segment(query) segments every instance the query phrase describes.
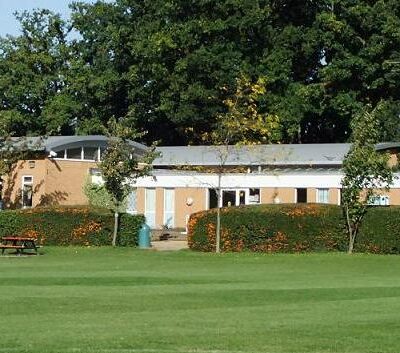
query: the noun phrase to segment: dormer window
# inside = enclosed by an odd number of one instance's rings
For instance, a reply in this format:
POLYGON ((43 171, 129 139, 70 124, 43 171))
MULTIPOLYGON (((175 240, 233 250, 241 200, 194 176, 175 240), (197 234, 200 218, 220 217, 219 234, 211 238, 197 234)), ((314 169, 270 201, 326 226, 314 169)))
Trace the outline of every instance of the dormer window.
POLYGON ((85 147, 79 146, 81 147, 74 147, 56 151, 57 157, 55 157, 55 159, 59 159, 81 161, 81 160, 88 161, 99 161, 100 150, 101 151, 100 147, 91 146, 85 147))

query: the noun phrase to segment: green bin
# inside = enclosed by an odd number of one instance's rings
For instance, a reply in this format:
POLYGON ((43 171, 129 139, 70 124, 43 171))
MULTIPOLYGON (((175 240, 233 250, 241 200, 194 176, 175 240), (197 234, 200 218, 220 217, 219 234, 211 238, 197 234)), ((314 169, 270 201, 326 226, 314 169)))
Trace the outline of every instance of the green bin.
POLYGON ((151 231, 149 226, 148 225, 144 223, 140 229, 139 232, 139 248, 142 249, 146 249, 151 247, 151 231))

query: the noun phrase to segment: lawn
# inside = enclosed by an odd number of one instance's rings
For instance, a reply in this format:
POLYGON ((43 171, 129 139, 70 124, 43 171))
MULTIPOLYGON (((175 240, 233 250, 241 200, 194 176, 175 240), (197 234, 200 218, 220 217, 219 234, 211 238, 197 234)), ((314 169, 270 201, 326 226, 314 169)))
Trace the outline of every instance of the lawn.
POLYGON ((184 251, 171 253, 107 248, 45 248, 43 256, 20 258, 0 258, 0 335, 1 339, 0 352, 71 353, 97 352, 126 353, 132 352, 155 353, 185 352, 200 353, 256 353, 349 352, 366 353, 400 352, 400 257, 390 256, 331 254, 292 255, 226 254, 220 256, 184 251))

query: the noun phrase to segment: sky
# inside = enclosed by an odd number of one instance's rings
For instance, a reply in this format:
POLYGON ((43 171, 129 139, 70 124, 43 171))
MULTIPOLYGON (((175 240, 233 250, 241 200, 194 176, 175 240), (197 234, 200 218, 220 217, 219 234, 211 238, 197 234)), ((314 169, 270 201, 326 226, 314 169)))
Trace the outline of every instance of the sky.
MULTIPOLYGON (((0 36, 3 37, 7 35, 7 34, 16 35, 20 34, 19 29, 19 24, 13 15, 14 11, 18 11, 31 10, 35 8, 46 8, 58 13, 60 13, 64 18, 68 17, 70 10, 69 12, 68 4, 72 2, 72 0, 0 0, 0 36)), ((82 0, 85 2, 95 2, 92 0, 82 0)))

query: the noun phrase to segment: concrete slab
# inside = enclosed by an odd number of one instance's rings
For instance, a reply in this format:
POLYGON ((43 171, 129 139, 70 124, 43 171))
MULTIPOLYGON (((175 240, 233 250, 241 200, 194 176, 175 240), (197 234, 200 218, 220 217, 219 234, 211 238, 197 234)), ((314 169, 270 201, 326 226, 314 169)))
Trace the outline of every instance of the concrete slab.
POLYGON ((188 244, 186 240, 185 241, 175 240, 168 240, 164 241, 155 241, 151 242, 152 248, 153 250, 162 251, 176 251, 188 248, 188 244))

